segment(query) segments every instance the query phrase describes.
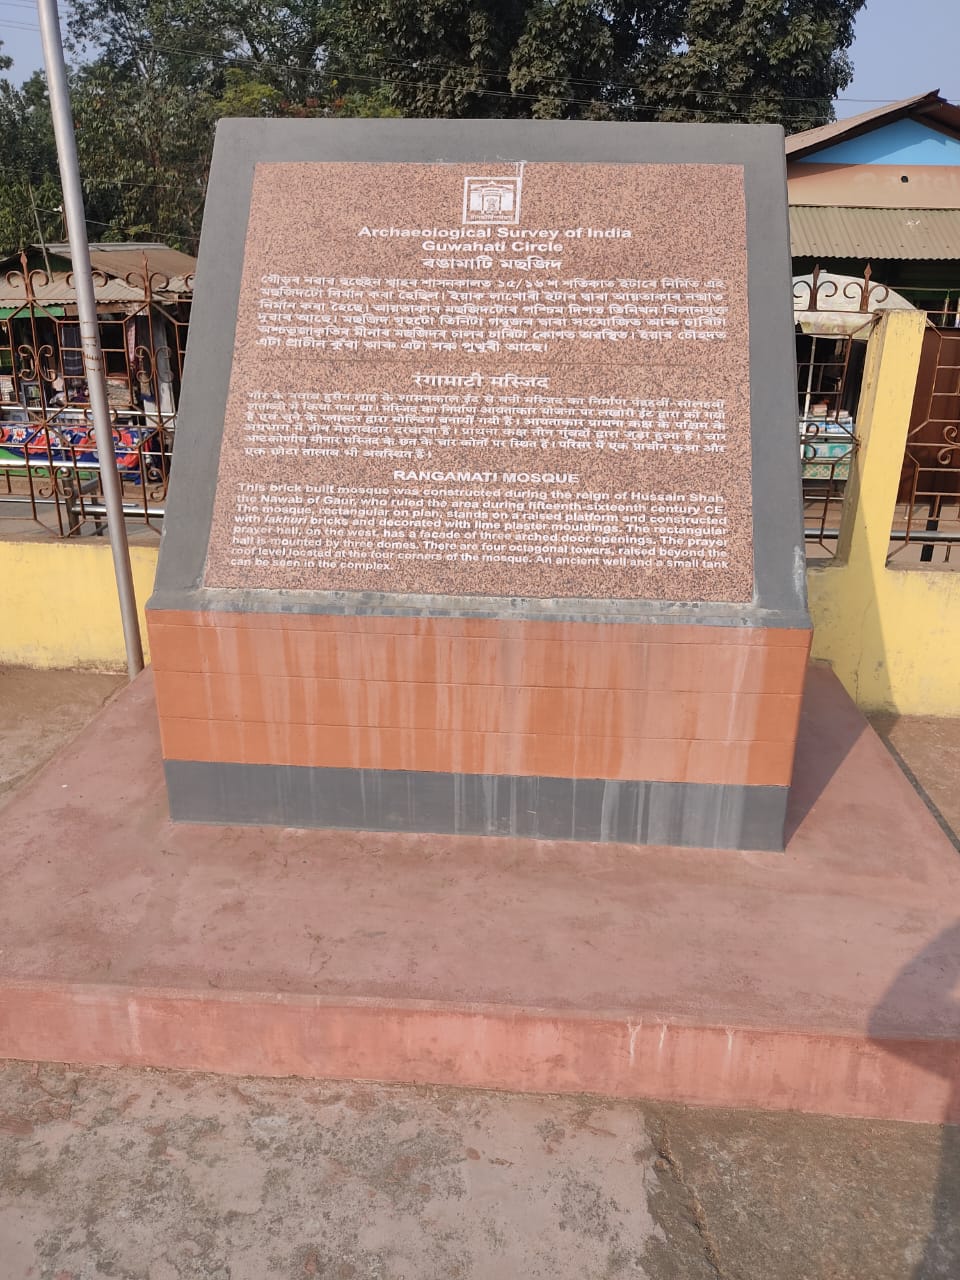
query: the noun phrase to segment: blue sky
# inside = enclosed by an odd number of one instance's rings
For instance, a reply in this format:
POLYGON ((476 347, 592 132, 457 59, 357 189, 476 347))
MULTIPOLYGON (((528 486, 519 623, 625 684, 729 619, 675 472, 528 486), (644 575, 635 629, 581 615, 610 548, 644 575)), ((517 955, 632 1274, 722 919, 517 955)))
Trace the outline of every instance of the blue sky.
POLYGON ((943 96, 960 104, 960 61, 957 56, 960 43, 960 4, 955 0, 869 0, 857 19, 854 45, 851 54, 854 66, 854 80, 836 103, 837 115, 841 118, 867 110, 878 103, 860 102, 856 99, 877 99, 881 102, 893 101, 938 88, 943 96))
MULTIPOLYGON (((838 117, 853 116, 874 106, 937 88, 953 102, 960 102, 960 3, 956 0, 869 0, 858 17, 853 55, 855 79, 836 103, 838 117)), ((0 0, 0 35, 6 52, 16 60, 10 76, 17 82, 27 77, 42 61, 36 11, 32 0, 0 0)))

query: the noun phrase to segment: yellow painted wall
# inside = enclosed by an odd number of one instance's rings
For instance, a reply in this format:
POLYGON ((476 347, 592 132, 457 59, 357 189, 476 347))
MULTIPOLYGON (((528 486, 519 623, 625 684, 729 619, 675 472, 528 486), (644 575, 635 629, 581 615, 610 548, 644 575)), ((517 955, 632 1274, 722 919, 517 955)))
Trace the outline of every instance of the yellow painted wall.
POLYGON ((955 658, 960 632, 960 573, 886 567, 889 538, 922 345, 925 317, 917 312, 887 312, 870 339, 858 417, 861 445, 846 496, 837 561, 808 570, 810 609, 815 625, 813 656, 830 661, 843 684, 863 709, 960 717, 960 665, 955 658))
MULTIPOLYGON (((842 682, 861 707, 919 714, 960 716, 960 665, 955 656, 960 633, 960 574, 887 568, 885 560, 922 342, 924 317, 915 311, 886 313, 871 336, 858 419, 862 443, 848 488, 838 557, 832 564, 808 569, 810 605, 815 627, 813 656, 831 662, 842 682)), ((123 642, 109 545, 106 540, 0 542, 0 664, 126 670, 123 642)), ((158 548, 133 546, 131 552, 137 598, 141 608, 151 593, 158 548)))
MULTIPOLYGON (((0 541, 0 663, 45 668, 83 668, 125 671, 126 661, 110 545, 106 539, 50 540, 0 541)), ((130 548, 135 591, 142 619, 143 607, 152 591, 158 551, 156 546, 130 548)), ((142 637, 146 648, 147 640, 145 628, 142 637)))
POLYGON ((890 570, 872 585, 862 579, 858 584, 849 574, 829 576, 830 570, 813 569, 809 572, 810 606, 815 626, 813 657, 829 660, 849 693, 864 710, 887 710, 906 715, 960 716, 960 671, 955 657, 960 630, 960 575, 890 570))

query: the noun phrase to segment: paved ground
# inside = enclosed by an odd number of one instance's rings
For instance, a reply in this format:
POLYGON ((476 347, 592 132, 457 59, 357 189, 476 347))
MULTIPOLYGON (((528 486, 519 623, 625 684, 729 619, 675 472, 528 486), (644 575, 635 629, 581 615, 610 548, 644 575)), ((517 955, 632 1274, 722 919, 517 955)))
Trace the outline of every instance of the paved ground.
POLYGON ((29 777, 63 745, 78 734, 111 695, 125 683, 126 676, 66 671, 40 671, 0 666, 0 804, 6 794, 29 777))
POLYGON ((872 724, 945 831, 960 851, 960 731, 960 721, 924 716, 901 717, 877 714, 869 717, 872 724))
POLYGON ((100 1280, 277 1280, 311 1276, 337 1280, 595 1280, 616 1277, 680 1280, 943 1280, 960 1275, 960 1223, 936 1188, 941 1135, 929 1127, 692 1110, 653 1105, 350 1084, 243 1080, 129 1070, 91 1071, 9 1064, 0 1074, 0 1265, 4 1280, 100 1280))
MULTIPOLYGON (((237 1080, 151 1071, 74 1069, 13 1063, 0 1066, 0 1280, 279 1280, 314 1276, 332 1280, 590 1280, 620 1276, 664 1280, 954 1280, 960 1275, 960 1129, 794 1116, 695 1110, 657 1105, 302 1081, 237 1080)), ((0 671, 0 797, 44 761, 122 682, 119 677, 0 671)), ((960 826, 960 724, 902 720, 877 724, 944 821, 960 826)))

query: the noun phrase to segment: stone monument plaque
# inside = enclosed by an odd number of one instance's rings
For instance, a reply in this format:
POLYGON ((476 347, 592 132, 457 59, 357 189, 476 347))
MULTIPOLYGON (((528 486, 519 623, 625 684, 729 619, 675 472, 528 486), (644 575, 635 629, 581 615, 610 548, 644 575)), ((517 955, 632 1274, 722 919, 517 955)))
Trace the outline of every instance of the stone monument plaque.
POLYGON ((158 586, 148 612, 172 813, 183 818, 779 848, 809 636, 804 594, 782 134, 772 127, 570 125, 486 122, 232 122, 218 130, 158 586))
POLYGON ((753 588, 745 211, 742 167, 727 165, 646 165, 494 164, 478 175, 470 165, 260 164, 255 172, 213 529, 204 579, 209 586, 518 596, 749 602, 753 588), (690 213, 684 221, 663 216, 681 208, 690 213))

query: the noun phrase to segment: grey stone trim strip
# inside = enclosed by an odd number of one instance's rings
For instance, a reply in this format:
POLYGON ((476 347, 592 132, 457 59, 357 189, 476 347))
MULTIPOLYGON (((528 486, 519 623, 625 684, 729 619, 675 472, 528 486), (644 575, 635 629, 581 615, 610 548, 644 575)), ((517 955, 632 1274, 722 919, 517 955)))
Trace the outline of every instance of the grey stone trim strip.
POLYGON ((172 818, 177 821, 233 825, 259 825, 475 835, 782 852, 788 788, 778 787, 458 774, 175 761, 164 762, 172 818))
POLYGON ((149 611, 192 611, 200 613, 222 613, 301 615, 477 618, 504 621, 531 621, 620 624, 696 625, 810 630, 810 618, 805 609, 767 610, 751 605, 737 604, 578 598, 554 598, 428 595, 395 593, 262 591, 216 588, 184 590, 156 589, 146 605, 149 611))

